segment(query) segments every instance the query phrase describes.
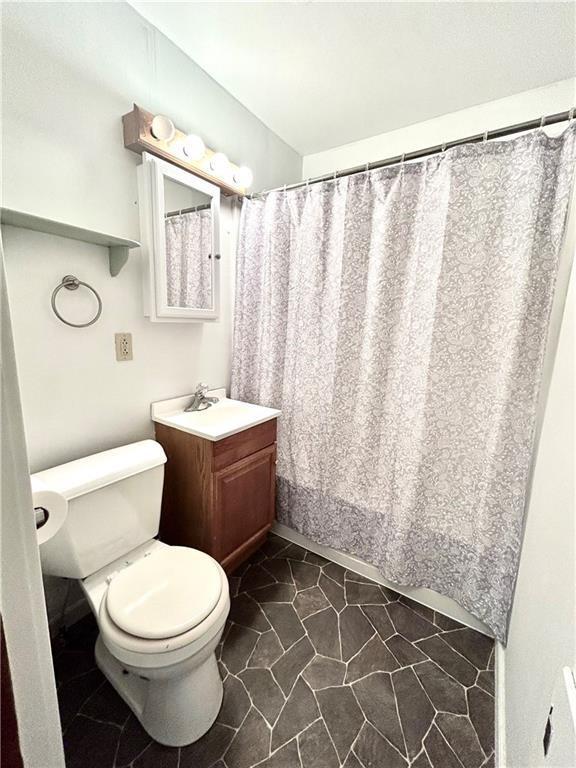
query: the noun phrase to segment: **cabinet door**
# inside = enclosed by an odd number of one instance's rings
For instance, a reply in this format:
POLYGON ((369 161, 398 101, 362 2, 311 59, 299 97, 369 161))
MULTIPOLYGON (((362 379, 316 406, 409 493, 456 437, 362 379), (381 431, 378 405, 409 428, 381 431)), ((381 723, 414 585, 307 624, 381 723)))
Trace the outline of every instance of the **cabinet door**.
POLYGON ((243 553, 248 552, 270 527, 274 519, 276 446, 273 444, 213 474, 213 550, 224 567, 237 561, 241 562, 243 553))

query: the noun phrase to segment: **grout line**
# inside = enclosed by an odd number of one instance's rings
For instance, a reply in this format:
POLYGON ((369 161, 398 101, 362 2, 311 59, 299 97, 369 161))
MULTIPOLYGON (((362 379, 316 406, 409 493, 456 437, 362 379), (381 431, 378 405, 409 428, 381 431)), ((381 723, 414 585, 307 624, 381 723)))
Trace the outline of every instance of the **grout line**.
POLYGON ((81 712, 77 712, 75 716, 79 716, 97 723, 117 728, 121 730, 122 726, 117 723, 112 722, 103 720, 81 712))
MULTIPOLYGON (((445 644, 459 656, 475 669, 478 674, 481 671, 486 671, 486 670, 478 668, 475 663, 466 657, 463 653, 459 651, 444 639, 443 635, 455 630, 448 630, 450 631, 443 630, 442 633, 437 633, 435 636, 439 637, 445 644)), ((429 638, 420 638, 423 640, 429 638)))
MULTIPOLYGON (((436 713, 440 712, 430 697, 419 677, 413 668, 413 665, 409 667, 420 688, 423 692, 426 698, 436 713)), ((454 712, 450 714, 455 714, 454 712)), ((466 693, 465 696, 466 699, 466 693)))
MULTIPOLYGON (((317 695, 316 691, 311 689, 319 712, 320 714, 320 718, 322 721, 331 743, 333 747, 338 760, 340 761, 340 756, 337 748, 334 741, 324 717, 317 695)), ((333 685, 328 687, 334 687, 333 685)), ((362 710, 360 711, 364 714, 362 710)))
POLYGON ((312 617, 317 615, 322 612, 330 609, 333 610, 336 615, 338 615, 332 605, 328 605, 308 615, 304 618, 299 618, 302 623, 312 617))
MULTIPOLYGON (((270 731, 275 724, 283 709, 286 701, 282 706, 272 726, 270 725, 267 717, 259 708, 255 703, 252 695, 246 684, 244 682, 238 675, 237 680, 242 684, 249 698, 251 704, 251 708, 254 708, 261 716, 265 722, 268 727, 270 731)), ((246 666, 241 672, 246 671, 246 666)), ((242 725, 238 726, 238 730, 242 727, 240 726, 242 725)), ((249 714, 249 710, 246 716, 249 714)))
MULTIPOLYGON (((451 746, 441 729, 437 724, 436 729, 445 743, 447 747, 452 753, 456 758, 459 764, 462 768, 466 768, 462 761, 458 755, 451 746)), ((436 718, 433 719, 436 720, 436 718)))
POLYGON ((372 635, 370 637, 358 650, 346 663, 348 665, 358 656, 359 656, 366 647, 374 638, 377 634, 375 630, 372 635))
POLYGON ((429 734, 433 727, 437 727, 435 723, 436 717, 434 717, 428 728, 421 741, 422 749, 426 750, 425 749, 424 743, 429 734))
POLYGON ((343 598, 344 602, 344 606, 338 610, 332 601, 326 593, 320 584, 318 584, 318 587, 324 596, 330 606, 335 610, 338 615, 342 612, 347 605, 346 601, 345 594, 343 598))
POLYGON ((352 752, 362 766, 364 765, 360 759, 355 753, 354 748, 358 741, 360 734, 364 728, 368 721, 362 709, 361 711, 364 717, 364 721, 352 743, 347 755, 346 760, 352 752))
POLYGON ((430 756, 425 746, 424 747, 424 752, 427 758, 430 765, 431 766, 433 766, 433 764, 430 758, 430 756))
MULTIPOLYGON (((129 765, 130 765, 140 758, 153 742, 152 737, 150 737, 150 740, 148 744, 136 755, 135 755, 133 759, 129 765)), ((118 747, 119 749, 120 741, 124 730, 123 728, 121 735, 119 736, 118 743, 118 747)), ((115 758, 116 761, 117 756, 117 752, 115 758)))
POLYGON ((95 665, 86 671, 73 676, 69 678, 64 681, 57 682, 57 688, 58 690, 69 683, 80 679, 87 676, 95 671, 100 671, 98 667, 95 665))
POLYGON ((426 656, 426 658, 417 662, 413 662, 412 664, 406 666, 412 667, 426 662, 430 662, 434 664, 439 670, 449 677, 452 682, 456 683, 462 687, 466 693, 470 688, 474 688, 476 684, 466 685, 455 677, 424 651, 425 650, 420 649, 422 653, 426 656))
POLYGON ((299 764, 299 768, 302 768, 303 763, 302 760, 302 756, 301 756, 299 740, 298 735, 296 737, 296 747, 298 756, 299 764))
MULTIPOLYGON (((404 743, 405 749, 406 758, 410 763, 410 757, 403 723, 400 715, 398 703, 398 698, 396 693, 396 689, 394 683, 394 679, 392 674, 390 674, 390 680, 394 696, 395 706, 398 719, 404 743)), ((434 717, 431 721, 434 722, 434 717)), ((422 740, 422 746, 423 744, 423 738, 422 740)), ((429 726, 429 731, 431 726, 429 726)))
POLYGON ((112 767, 115 768, 119 751, 122 738, 132 712, 130 712, 127 716, 123 725, 118 739, 114 756, 113 760, 112 767))

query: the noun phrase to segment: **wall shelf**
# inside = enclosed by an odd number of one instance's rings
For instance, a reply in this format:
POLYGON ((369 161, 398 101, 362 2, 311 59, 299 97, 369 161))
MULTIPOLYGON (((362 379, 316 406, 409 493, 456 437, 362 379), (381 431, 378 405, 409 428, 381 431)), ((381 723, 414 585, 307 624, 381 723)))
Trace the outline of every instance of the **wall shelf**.
POLYGON ((128 259, 129 250, 141 246, 138 241, 132 240, 78 227, 62 222, 45 218, 3 207, 1 211, 1 224, 9 225, 46 233, 107 247, 109 251, 110 274, 114 276, 118 275, 128 259))

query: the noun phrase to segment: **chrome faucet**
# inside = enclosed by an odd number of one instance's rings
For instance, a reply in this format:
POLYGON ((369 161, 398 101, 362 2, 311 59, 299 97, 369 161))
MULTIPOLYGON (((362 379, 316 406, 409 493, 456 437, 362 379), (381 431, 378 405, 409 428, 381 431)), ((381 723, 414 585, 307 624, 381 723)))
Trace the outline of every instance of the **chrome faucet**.
POLYGON ((200 383, 197 386, 190 403, 184 410, 186 412, 207 410, 213 404, 218 402, 218 397, 207 397, 208 385, 200 383))

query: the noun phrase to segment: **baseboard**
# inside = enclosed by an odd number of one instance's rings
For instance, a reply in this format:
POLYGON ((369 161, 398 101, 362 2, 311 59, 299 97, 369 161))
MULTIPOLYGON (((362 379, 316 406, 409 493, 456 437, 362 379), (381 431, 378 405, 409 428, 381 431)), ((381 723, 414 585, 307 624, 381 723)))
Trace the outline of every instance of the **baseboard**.
POLYGON ((505 705, 505 647, 497 640, 495 646, 495 742, 495 764, 496 768, 506 768, 506 728, 505 705))
POLYGON ((431 590, 424 588, 403 587, 384 578, 376 567, 358 558, 335 549, 318 544, 283 524, 276 522, 272 531, 279 536, 302 546, 354 572, 364 576, 442 614, 478 631, 488 636, 493 637, 491 630, 454 601, 431 590))

